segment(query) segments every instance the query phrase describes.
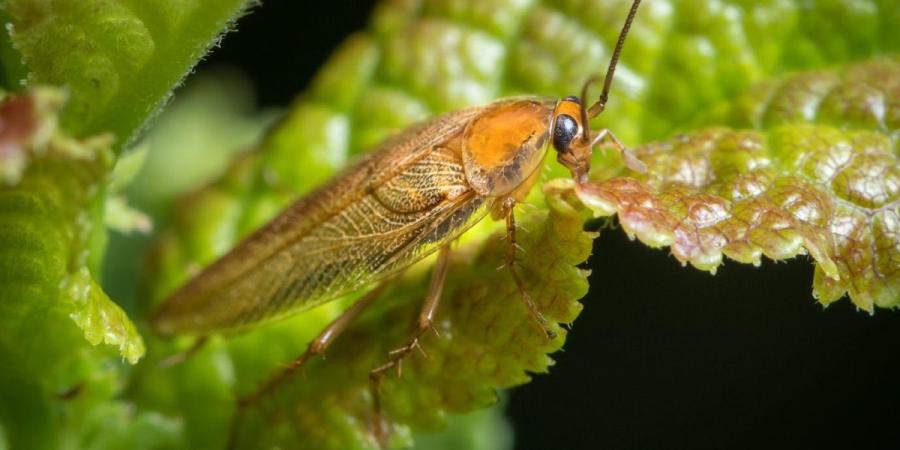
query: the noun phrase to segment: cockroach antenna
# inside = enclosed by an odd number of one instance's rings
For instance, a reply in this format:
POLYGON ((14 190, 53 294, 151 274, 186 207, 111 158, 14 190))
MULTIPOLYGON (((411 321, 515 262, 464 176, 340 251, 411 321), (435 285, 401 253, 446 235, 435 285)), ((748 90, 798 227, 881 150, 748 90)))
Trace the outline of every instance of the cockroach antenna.
POLYGON ((618 61, 625 41, 641 1, 642 0, 634 0, 629 13, 621 30, 605 76, 602 92, 598 100, 588 109, 587 114, 592 119, 604 111, 618 61))

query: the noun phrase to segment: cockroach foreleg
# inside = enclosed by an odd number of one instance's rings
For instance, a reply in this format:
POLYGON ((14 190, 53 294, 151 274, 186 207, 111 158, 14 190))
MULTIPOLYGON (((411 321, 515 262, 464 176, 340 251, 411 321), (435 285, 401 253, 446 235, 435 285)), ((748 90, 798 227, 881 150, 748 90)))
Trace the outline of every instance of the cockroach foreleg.
POLYGON ((367 293, 331 322, 308 345, 304 353, 286 365, 277 373, 271 377, 255 391, 238 399, 234 419, 230 432, 227 448, 233 448, 236 441, 238 424, 241 415, 246 408, 256 403, 284 382, 295 372, 301 369, 306 362, 315 357, 323 355, 326 351, 358 316, 379 297, 389 282, 384 281, 367 293))
POLYGON ((419 340, 426 331, 433 328, 435 314, 441 299, 448 271, 450 251, 449 245, 445 245, 439 251, 438 258, 433 270, 428 290, 416 324, 416 330, 413 337, 406 345, 389 352, 388 358, 385 363, 377 367, 370 372, 370 378, 373 401, 374 417, 373 422, 374 434, 383 448, 387 446, 388 434, 382 416, 382 407, 380 391, 382 381, 388 370, 396 368, 398 376, 402 376, 402 360, 416 348, 427 357, 420 345, 419 340))
POLYGON ((519 247, 516 240, 516 234, 517 228, 514 210, 515 200, 511 199, 507 199, 506 212, 506 241, 507 245, 505 266, 507 266, 520 293, 522 299, 529 312, 530 316, 536 324, 546 335, 549 339, 553 339, 556 335, 548 326, 546 320, 528 293, 516 267, 516 252, 519 247))
POLYGON ((608 129, 599 129, 591 142, 591 148, 605 140, 610 142, 620 154, 628 168, 640 173, 646 173, 647 171, 646 165, 632 152, 626 148, 618 138, 608 129))

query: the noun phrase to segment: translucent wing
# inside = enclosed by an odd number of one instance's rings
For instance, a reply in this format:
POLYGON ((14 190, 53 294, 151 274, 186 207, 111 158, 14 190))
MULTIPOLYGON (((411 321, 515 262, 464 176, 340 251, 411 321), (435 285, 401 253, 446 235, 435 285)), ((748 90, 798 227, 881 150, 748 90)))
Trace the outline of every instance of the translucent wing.
POLYGON ((483 217, 490 208, 490 200, 477 196, 469 187, 464 175, 459 148, 461 130, 482 108, 473 108, 438 117, 392 139, 325 186, 297 202, 190 281, 164 302, 154 320, 157 329, 164 334, 192 333, 197 334, 231 330, 284 314, 308 309, 352 291, 414 263, 459 235, 483 217))

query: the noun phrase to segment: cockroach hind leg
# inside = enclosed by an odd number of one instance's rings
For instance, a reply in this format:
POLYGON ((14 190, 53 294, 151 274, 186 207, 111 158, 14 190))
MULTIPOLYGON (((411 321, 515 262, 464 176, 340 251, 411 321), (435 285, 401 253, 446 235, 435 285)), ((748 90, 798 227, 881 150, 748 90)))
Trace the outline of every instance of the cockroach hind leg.
POLYGON ((370 371, 370 383, 373 400, 373 421, 374 427, 373 434, 384 449, 389 437, 383 434, 387 432, 387 425, 385 421, 381 393, 382 384, 388 370, 396 368, 398 377, 402 376, 402 362, 414 349, 418 349, 427 359, 427 355, 422 348, 420 340, 426 331, 433 329, 434 317, 440 302, 449 267, 450 247, 446 245, 440 249, 437 261, 434 267, 428 290, 416 323, 416 330, 411 340, 405 345, 396 349, 389 351, 387 360, 381 365, 370 371))
POLYGON ((371 370, 369 375, 370 381, 370 390, 372 398, 372 420, 370 426, 370 433, 375 439, 382 450, 388 448, 390 437, 389 424, 385 415, 383 403, 382 389, 384 380, 388 370, 396 369, 398 378, 402 377, 402 361, 411 351, 414 347, 418 346, 418 335, 411 343, 397 349, 390 351, 388 360, 383 364, 371 370))
POLYGON ((408 345, 393 350, 389 352, 389 356, 400 356, 405 355, 409 353, 413 350, 418 350, 420 354, 427 359, 427 355, 422 347, 418 338, 418 337, 412 340, 408 345))
POLYGON ((384 416, 381 401, 381 393, 383 378, 381 374, 377 374, 373 371, 370 375, 370 393, 372 398, 373 404, 372 418, 369 424, 369 432, 371 436, 375 438, 379 448, 384 449, 388 448, 390 437, 389 426, 384 416))
POLYGON ((243 412, 258 402, 287 380, 294 373, 302 369, 311 358, 322 356, 327 349, 360 314, 378 298, 388 284, 384 281, 359 299, 321 331, 314 340, 309 343, 303 354, 283 366, 280 371, 271 377, 262 385, 254 391, 237 399, 232 423, 230 428, 227 449, 235 448, 240 423, 243 412))

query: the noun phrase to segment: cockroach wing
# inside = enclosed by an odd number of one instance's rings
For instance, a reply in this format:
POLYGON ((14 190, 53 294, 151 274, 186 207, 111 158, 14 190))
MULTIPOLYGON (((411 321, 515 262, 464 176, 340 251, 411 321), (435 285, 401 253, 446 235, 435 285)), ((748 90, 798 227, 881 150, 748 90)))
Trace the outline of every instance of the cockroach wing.
POLYGON ((154 325, 161 334, 205 334, 239 329, 264 320, 308 309, 358 289, 409 266, 455 238, 485 216, 491 206, 491 200, 477 195, 466 182, 459 149, 462 129, 482 108, 472 108, 444 115, 417 126, 391 139, 320 189, 298 201, 183 286, 162 304, 154 319, 154 325))

